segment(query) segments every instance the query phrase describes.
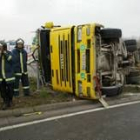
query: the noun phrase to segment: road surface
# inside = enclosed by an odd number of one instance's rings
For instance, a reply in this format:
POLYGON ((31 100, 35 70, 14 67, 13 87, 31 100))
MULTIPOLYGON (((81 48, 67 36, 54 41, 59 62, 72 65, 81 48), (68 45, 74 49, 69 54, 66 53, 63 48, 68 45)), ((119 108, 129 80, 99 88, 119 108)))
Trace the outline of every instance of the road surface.
POLYGON ((94 112, 87 113, 70 117, 55 120, 27 126, 17 128, 0 132, 0 140, 140 140, 140 103, 139 103, 131 105, 125 106, 94 112))

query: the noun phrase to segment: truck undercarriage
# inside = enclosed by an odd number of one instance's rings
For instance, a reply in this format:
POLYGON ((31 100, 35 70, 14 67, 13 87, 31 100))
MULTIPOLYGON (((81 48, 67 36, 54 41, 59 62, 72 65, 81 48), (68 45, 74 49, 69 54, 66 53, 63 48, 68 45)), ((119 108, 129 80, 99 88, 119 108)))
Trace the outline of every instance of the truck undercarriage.
MULTIPOLYGON (((108 28, 104 28, 97 26, 95 29, 94 39, 93 40, 94 44, 92 44, 94 48, 95 56, 95 67, 96 71, 94 75, 96 79, 93 86, 94 87, 97 94, 101 91, 102 96, 103 95, 111 96, 113 95, 117 95, 121 93, 123 87, 127 82, 134 66, 134 56, 136 48, 137 47, 133 47, 136 45, 134 41, 123 41, 122 36, 122 32, 120 29, 108 28)), ((52 76, 54 76, 54 72, 53 68, 52 63, 51 57, 53 53, 52 53, 56 46, 52 45, 51 42, 55 44, 57 40, 56 41, 51 39, 53 36, 50 35, 51 29, 46 28, 42 28, 38 30, 39 44, 39 60, 42 73, 45 83, 49 83, 52 84, 52 76)), ((76 90, 75 68, 75 64, 79 65, 79 75, 80 73, 80 68, 85 69, 87 70, 92 63, 90 62, 91 56, 92 58, 89 48, 87 48, 85 54, 80 54, 80 52, 77 48, 77 54, 76 58, 74 54, 75 53, 75 49, 73 49, 72 54, 72 66, 71 70, 73 74, 72 80, 73 88, 73 92, 77 91, 76 90), (81 63, 81 56, 86 56, 82 59, 87 59, 82 62, 81 63), (83 62, 84 64, 86 66, 83 66, 83 62), (76 63, 73 61, 77 61, 76 63)), ((76 45, 75 39, 73 39, 75 35, 74 31, 73 33, 75 27, 73 27, 71 31, 71 42, 70 46, 76 48, 75 43, 76 45)), ((77 81, 78 83, 78 96, 83 97, 83 93, 82 92, 83 88, 82 81, 77 81)), ((56 36, 60 37, 59 33, 62 33, 63 29, 65 33, 65 29, 62 28, 60 32, 59 29, 56 29, 55 33, 57 33, 56 36)), ((87 87, 86 91, 87 97, 88 95, 90 99, 90 92, 91 88, 87 87)), ((56 70, 56 72, 57 76, 55 80, 59 83, 59 79, 58 75, 60 70, 56 70)), ((81 29, 81 35, 83 34, 82 29, 85 26, 83 25, 78 27, 82 28, 81 29)), ((63 60, 66 66, 68 62, 69 58, 66 59, 68 60, 63 60)), ((88 71, 87 78, 91 75, 88 71)), ((89 33, 89 25, 86 25, 89 33)), ((61 49, 65 47, 63 43, 62 44, 61 49)), ((65 74, 63 78, 62 80, 65 80, 65 74)), ((65 40, 64 43, 68 42, 68 40, 65 40)), ((58 62, 54 62, 56 63, 60 63, 58 58, 58 62)), ((61 54, 61 57, 64 56, 64 54, 61 54)), ((64 39, 64 36, 62 36, 63 38, 62 43, 64 39)), ((66 70, 64 67, 62 69, 66 70)), ((82 42, 82 38, 78 38, 81 39, 82 42)), ((82 80, 86 80, 85 78, 82 80)), ((88 80, 86 81, 90 81, 90 79, 88 80)), ((68 53, 68 49, 67 52, 65 53, 68 53)), ((60 69, 61 71, 61 66, 60 69)), ((66 85, 66 80, 65 83, 66 85)))

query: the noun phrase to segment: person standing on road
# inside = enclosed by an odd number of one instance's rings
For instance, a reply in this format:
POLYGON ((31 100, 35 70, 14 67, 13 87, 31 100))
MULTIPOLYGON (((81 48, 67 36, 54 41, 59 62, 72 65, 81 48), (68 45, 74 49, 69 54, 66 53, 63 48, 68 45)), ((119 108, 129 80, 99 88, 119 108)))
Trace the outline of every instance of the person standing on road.
POLYGON ((29 86, 29 82, 27 70, 27 53, 25 49, 24 48, 24 40, 20 38, 18 40, 17 38, 15 49, 13 49, 12 54, 13 52, 14 59, 14 63, 15 77, 16 77, 15 81, 14 92, 14 96, 19 96, 19 84, 21 80, 23 88, 24 94, 24 96, 29 96, 30 94, 29 86))
POLYGON ((11 52, 7 50, 7 44, 4 42, 0 42, 0 88, 1 96, 3 99, 3 104, 2 109, 4 110, 11 106, 12 105, 12 101, 14 92, 14 83, 15 79, 14 75, 13 62, 13 57, 11 52))

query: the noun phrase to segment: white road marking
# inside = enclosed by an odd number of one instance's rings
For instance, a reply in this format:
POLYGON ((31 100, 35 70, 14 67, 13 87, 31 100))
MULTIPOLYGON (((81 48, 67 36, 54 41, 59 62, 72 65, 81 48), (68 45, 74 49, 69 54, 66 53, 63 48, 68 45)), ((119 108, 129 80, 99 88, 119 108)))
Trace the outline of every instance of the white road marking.
POLYGON ((100 111, 108 109, 116 108, 124 106, 136 104, 140 103, 140 101, 133 101, 135 102, 131 102, 119 104, 115 105, 109 106, 106 108, 101 107, 99 108, 93 109, 82 111, 77 112, 63 115, 52 117, 40 120, 38 120, 30 122, 23 123, 10 126, 8 126, 0 128, 0 132, 16 128, 27 126, 40 123, 45 122, 51 121, 59 119, 66 118, 70 117, 84 114, 93 112, 100 111))

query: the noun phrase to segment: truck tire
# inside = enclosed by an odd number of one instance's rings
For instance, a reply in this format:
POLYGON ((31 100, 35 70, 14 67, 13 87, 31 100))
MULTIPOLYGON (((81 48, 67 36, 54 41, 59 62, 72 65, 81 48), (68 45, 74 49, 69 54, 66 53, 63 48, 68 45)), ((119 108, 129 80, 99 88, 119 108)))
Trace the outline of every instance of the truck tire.
POLYGON ((133 85, 139 85, 140 83, 140 76, 129 76, 125 78, 127 79, 126 80, 127 84, 133 84, 131 85, 135 84, 133 85))
POLYGON ((124 42, 126 46, 128 52, 133 52, 137 50, 137 44, 136 40, 132 39, 134 40, 125 40, 124 42))
POLYGON ((134 72, 130 72, 130 73, 126 78, 126 83, 129 84, 137 84, 135 85, 140 84, 140 72, 138 71, 132 71, 134 72))
POLYGON ((102 29, 101 32, 101 37, 104 39, 117 39, 122 37, 122 33, 121 29, 116 29, 108 28, 104 28, 106 29, 102 29))
POLYGON ((134 39, 130 40, 125 40, 124 42, 126 46, 133 45, 137 45, 137 41, 134 39))
POLYGON ((128 52, 135 52, 137 50, 137 46, 135 45, 128 45, 130 46, 126 46, 128 52))
POLYGON ((133 76, 131 77, 136 76, 140 76, 140 71, 138 70, 136 71, 131 71, 129 74, 129 76, 133 76))
POLYGON ((102 94, 107 96, 108 97, 114 96, 118 95, 122 93, 123 85, 115 85, 117 86, 103 87, 101 88, 102 94))

